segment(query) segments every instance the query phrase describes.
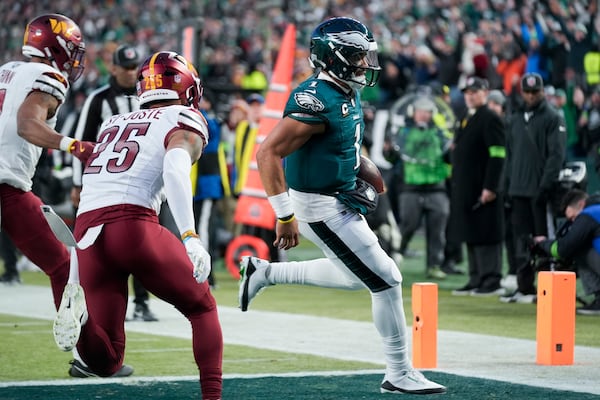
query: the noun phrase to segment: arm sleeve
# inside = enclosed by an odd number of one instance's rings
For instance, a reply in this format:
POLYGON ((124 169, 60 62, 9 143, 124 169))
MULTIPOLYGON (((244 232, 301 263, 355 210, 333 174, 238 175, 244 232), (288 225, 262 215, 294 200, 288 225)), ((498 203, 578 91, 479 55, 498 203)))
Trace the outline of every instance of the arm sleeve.
POLYGON ((553 248, 551 248, 551 255, 560 257, 562 259, 571 260, 574 256, 583 252, 592 247, 592 242, 597 223, 592 217, 584 212, 582 212, 573 222, 568 232, 562 237, 556 240, 557 245, 553 248))
POLYGON ((511 134, 512 117, 506 122, 505 137, 505 147, 506 153, 504 169, 503 178, 503 189, 506 195, 508 195, 510 184, 512 156, 512 138, 511 134))
POLYGON ((558 177, 563 164, 566 144, 566 128, 563 120, 560 116, 555 115, 549 124, 548 128, 548 138, 546 144, 547 148, 545 150, 547 155, 543 174, 541 178, 540 185, 540 190, 551 190, 555 181, 558 177))
POLYGON ((180 234, 189 230, 195 231, 195 227, 192 202, 192 186, 190 176, 192 161, 190 155, 186 150, 179 148, 175 148, 167 151, 163 161, 163 178, 166 195, 169 206, 180 234))
POLYGON ((484 133, 488 154, 488 162, 486 168, 484 180, 483 184, 485 188, 497 192, 502 190, 502 178, 506 154, 505 142, 506 144, 504 126, 502 120, 491 112, 489 122, 484 133))

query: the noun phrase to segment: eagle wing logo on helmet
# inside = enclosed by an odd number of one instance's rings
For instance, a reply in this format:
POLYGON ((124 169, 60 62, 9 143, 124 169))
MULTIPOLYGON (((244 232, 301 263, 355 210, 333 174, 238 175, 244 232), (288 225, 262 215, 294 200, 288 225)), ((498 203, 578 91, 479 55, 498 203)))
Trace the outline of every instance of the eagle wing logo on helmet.
POLYGON ((342 45, 354 47, 361 50, 365 50, 365 51, 369 49, 369 42, 367 38, 363 33, 356 31, 350 32, 329 33, 331 40, 342 45))
POLYGON ((309 109, 315 112, 324 111, 324 104, 312 94, 305 92, 299 92, 294 95, 295 102, 299 106, 303 108, 309 109))

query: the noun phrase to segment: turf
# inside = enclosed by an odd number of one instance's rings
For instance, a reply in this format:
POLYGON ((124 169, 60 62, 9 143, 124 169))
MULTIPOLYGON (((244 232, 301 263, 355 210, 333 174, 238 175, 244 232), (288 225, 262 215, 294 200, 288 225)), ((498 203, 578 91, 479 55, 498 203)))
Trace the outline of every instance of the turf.
MULTIPOLYGON (((198 384, 195 380, 175 379, 168 382, 128 380, 122 384, 97 384, 87 380, 83 386, 60 380, 63 389, 52 385, 57 380, 67 378, 67 369, 71 354, 57 351, 52 339, 50 321, 0 315, 0 336, 3 340, 0 355, 0 386, 9 382, 22 382, 25 386, 0 388, 0 399, 137 399, 145 397, 155 399, 177 399, 198 398, 198 384), (48 380, 49 386, 30 386, 25 381, 48 380)), ((227 378, 224 384, 224 398, 229 399, 362 399, 379 398, 378 391, 383 365, 344 361, 298 354, 253 349, 249 347, 225 345, 223 369, 226 374, 262 373, 267 375, 324 371, 336 371, 379 370, 372 374, 331 377, 324 376, 297 377, 227 378)), ((446 280, 437 282, 439 287, 439 329, 453 330, 535 340, 536 309, 534 305, 502 304, 495 298, 452 297, 450 291, 465 284, 466 276, 451 276, 446 280)), ((275 286, 256 298, 252 304, 253 309, 315 315, 371 322, 370 298, 366 291, 352 292, 299 286, 275 286)), ((189 377, 197 374, 189 340, 169 338, 129 332, 126 362, 136 366, 136 377, 189 377)), ((432 372, 427 375, 452 388, 443 398, 464 399, 596 399, 600 396, 551 390, 488 380, 432 372)), ((401 267, 404 278, 404 299, 408 322, 412 321, 411 302, 411 284, 425 281, 423 257, 405 260, 401 267)), ((237 281, 230 276, 221 263, 216 263, 215 270, 218 287, 214 292, 219 305, 237 307, 237 281)), ((576 316, 576 345, 600 347, 597 334, 598 317, 576 316)), ((291 260, 319 257, 320 251, 304 241, 302 246, 288 253, 291 260)), ((21 275, 25 283, 48 286, 48 279, 43 273, 27 272, 21 275)), ((423 251, 423 240, 417 236, 413 248, 423 251)))
MULTIPOLYGON (((278 399, 311 400, 369 399, 384 398, 379 394, 380 374, 353 374, 349 375, 297 376, 278 376, 223 379, 223 399, 265 400, 278 399)), ((38 385, 0 388, 0 398, 7 400, 30 400, 35 399, 52 400, 75 399, 174 399, 172 400, 198 399, 199 383, 195 380, 146 381, 124 380, 122 384, 114 383, 75 385, 38 385)), ((590 394, 553 390, 484 379, 472 378, 442 373, 428 372, 427 377, 443 383, 451 388, 445 395, 426 397, 462 400, 513 400, 517 399, 538 400, 592 400, 600 397, 590 394)), ((404 399, 423 399, 423 396, 411 395, 403 395, 404 399)))
MULTIPOLYGON (((0 382, 31 380, 64 379, 68 378, 67 372, 72 356, 70 352, 65 353, 58 350, 52 338, 51 321, 47 321, 3 315, 0 314, 0 336, 2 340, 2 349, 0 353, 0 365, 9 367, 0 367, 0 382), (24 349, 32 349, 25 353, 24 349)), ((293 353, 265 350, 258 351, 249 347, 233 345, 225 345, 223 367, 224 373, 276 373, 306 371, 381 369, 384 365, 361 362, 353 362, 293 353)), ((127 336, 127 346, 125 362, 135 366, 135 376, 193 376, 197 374, 197 367, 194 361, 191 346, 191 340, 129 332, 127 336)))
MULTIPOLYGON (((466 275, 449 275, 446 280, 434 281, 438 285, 439 321, 439 329, 503 336, 515 338, 536 340, 536 306, 532 304, 507 304, 499 302, 498 297, 487 298, 464 296, 452 296, 451 290, 464 286, 467 280, 466 275)), ((353 292, 312 287, 286 286, 271 287, 253 300, 252 309, 314 315, 336 318, 365 321, 372 321, 369 293, 365 291, 353 292)), ((407 319, 410 324, 412 320, 411 299, 413 283, 429 281, 425 276, 425 262, 423 256, 415 258, 406 258, 400 267, 403 275, 403 295, 407 319)), ((576 315, 576 345, 600 347, 600 341, 597 334, 598 317, 576 315)), ((219 290, 214 292, 219 304, 237 307, 237 282, 226 277, 219 279, 219 290)), ((322 256, 319 250, 304 239, 299 248, 288 252, 289 260, 299 260, 322 256)), ((424 244, 422 236, 416 235, 410 248, 424 253, 424 244)), ((578 293, 582 295, 582 289, 578 280, 578 293)), ((461 269, 467 269, 464 262, 461 269)))

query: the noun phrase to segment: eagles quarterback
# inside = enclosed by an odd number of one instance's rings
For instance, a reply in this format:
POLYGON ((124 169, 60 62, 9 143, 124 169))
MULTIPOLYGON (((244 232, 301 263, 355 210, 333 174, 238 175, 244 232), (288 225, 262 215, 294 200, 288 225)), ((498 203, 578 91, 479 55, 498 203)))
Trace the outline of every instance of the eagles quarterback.
POLYGON ((337 17, 325 21, 318 25, 312 34, 310 49, 310 61, 316 73, 292 91, 281 119, 261 145, 257 153, 258 168, 266 192, 277 217, 275 246, 286 250, 298 246, 300 233, 320 247, 326 257, 309 261, 272 263, 255 257, 244 257, 241 262, 239 299, 241 311, 246 311, 250 302, 262 288, 276 284, 298 284, 352 290, 367 288, 371 294, 374 323, 382 339, 386 361, 386 372, 380 388, 382 393, 402 393, 423 394, 444 393, 447 388, 425 378, 422 373, 414 369, 408 356, 407 330, 401 290, 402 277, 394 261, 384 252, 363 216, 373 205, 373 186, 357 178, 364 127, 363 114, 360 101, 360 90, 365 86, 375 86, 381 69, 377 57, 377 44, 370 30, 360 22, 351 18, 337 17))

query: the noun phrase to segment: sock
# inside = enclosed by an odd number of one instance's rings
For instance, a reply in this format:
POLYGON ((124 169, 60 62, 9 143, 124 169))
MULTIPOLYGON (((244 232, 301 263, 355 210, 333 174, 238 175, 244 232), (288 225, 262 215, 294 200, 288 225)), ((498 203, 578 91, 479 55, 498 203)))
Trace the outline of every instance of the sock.
POLYGON ((412 365, 408 355, 408 347, 406 319, 403 306, 401 285, 398 285, 383 292, 371 293, 372 301, 372 308, 374 323, 382 339, 384 353, 386 360, 386 378, 392 382, 398 379, 408 370, 412 369, 412 365))

